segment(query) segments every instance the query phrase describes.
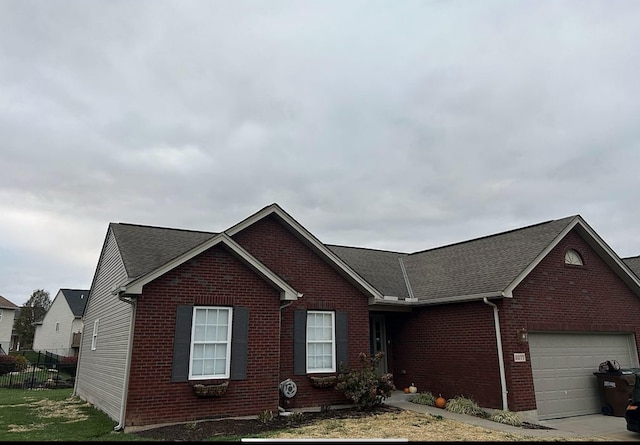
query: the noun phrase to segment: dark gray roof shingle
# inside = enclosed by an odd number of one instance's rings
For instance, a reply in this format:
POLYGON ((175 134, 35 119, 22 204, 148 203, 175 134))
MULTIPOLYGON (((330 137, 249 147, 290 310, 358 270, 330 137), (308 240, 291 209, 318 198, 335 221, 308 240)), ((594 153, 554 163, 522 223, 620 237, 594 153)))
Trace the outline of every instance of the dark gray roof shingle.
POLYGON ((408 293, 400 264, 399 258, 406 257, 407 254, 395 252, 361 248, 332 245, 326 245, 329 249, 339 257, 368 282, 384 295, 402 298, 408 297, 408 293))
POLYGON ((623 260, 626 265, 639 277, 640 277, 640 256, 635 256, 637 257, 624 258, 623 260))
POLYGON ((75 317, 82 317, 88 298, 89 290, 67 289, 60 289, 66 300, 72 312, 75 317))
POLYGON ((216 235, 216 233, 167 228, 120 223, 111 223, 109 226, 114 235, 129 278, 133 279, 150 272, 216 235))

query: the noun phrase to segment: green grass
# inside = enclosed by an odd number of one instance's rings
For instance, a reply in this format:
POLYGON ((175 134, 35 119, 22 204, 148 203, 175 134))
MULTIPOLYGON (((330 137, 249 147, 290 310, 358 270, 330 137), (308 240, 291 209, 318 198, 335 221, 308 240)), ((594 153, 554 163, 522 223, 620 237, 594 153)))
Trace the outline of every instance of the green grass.
POLYGON ((19 389, 2 389, 0 391, 0 441, 123 441, 146 440, 138 436, 114 432, 115 423, 108 416, 77 397, 72 397, 72 389, 25 390, 19 389))

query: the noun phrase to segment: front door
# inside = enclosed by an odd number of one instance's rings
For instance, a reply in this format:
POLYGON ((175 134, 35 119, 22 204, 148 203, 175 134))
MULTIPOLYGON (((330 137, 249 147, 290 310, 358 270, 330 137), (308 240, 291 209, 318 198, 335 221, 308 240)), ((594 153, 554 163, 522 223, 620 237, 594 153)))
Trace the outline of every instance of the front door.
POLYGON ((386 334, 385 317, 381 314, 370 314, 370 353, 372 357, 380 351, 384 354, 383 359, 378 364, 378 374, 383 374, 387 373, 387 347, 386 334))

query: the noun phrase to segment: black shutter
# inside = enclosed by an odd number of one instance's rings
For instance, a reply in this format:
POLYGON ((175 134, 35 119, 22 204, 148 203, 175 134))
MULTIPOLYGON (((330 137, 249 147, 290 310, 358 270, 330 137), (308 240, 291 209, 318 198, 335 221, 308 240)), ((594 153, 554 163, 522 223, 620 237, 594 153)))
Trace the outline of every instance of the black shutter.
POLYGON ((294 375, 306 375, 306 327, 307 315, 306 310, 296 310, 294 313, 294 375))
POLYGON ((348 313, 343 311, 337 311, 335 315, 336 317, 336 355, 337 371, 341 371, 343 367, 348 367, 348 313))
POLYGON ((246 307, 233 307, 233 314, 231 350, 230 380, 243 380, 247 378, 248 345, 249 309, 246 307))
POLYGON ((171 380, 175 382, 184 382, 188 381, 190 350, 192 322, 193 306, 177 305, 174 338, 172 376, 171 380))

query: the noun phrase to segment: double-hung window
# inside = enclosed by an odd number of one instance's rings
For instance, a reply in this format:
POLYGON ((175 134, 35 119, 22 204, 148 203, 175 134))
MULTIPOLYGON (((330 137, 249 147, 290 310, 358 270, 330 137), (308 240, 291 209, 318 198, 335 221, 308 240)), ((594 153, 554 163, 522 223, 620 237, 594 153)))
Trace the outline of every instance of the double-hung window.
POLYGON ((335 342, 335 313, 331 311, 307 311, 306 336, 306 364, 307 372, 311 373, 330 372, 336 372, 335 342))
POLYGON ((232 307, 199 307, 193 307, 190 360, 189 365, 189 379, 206 379, 229 378, 230 372, 231 339, 232 327, 232 307))

